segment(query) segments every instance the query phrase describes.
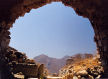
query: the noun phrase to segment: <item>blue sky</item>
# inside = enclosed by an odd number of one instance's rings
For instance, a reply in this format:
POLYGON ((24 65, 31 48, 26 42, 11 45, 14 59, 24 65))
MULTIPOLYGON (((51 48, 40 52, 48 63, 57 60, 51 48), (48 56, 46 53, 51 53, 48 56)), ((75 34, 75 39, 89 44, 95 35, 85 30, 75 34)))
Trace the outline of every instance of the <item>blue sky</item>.
POLYGON ((53 2, 55 3, 48 4, 40 8, 31 10, 31 12, 24 15, 26 16, 22 17, 21 17, 17 20, 16 21, 13 28, 11 28, 11 39, 10 46, 11 46, 17 49, 22 52, 25 52, 28 57, 31 58, 41 54, 45 54, 52 57, 60 58, 66 55, 72 55, 78 53, 86 53, 86 52, 90 53, 94 53, 96 50, 96 46, 93 40, 94 34, 93 28, 92 28, 90 23, 88 19, 77 15, 72 8, 64 6, 62 3, 58 2, 53 2))

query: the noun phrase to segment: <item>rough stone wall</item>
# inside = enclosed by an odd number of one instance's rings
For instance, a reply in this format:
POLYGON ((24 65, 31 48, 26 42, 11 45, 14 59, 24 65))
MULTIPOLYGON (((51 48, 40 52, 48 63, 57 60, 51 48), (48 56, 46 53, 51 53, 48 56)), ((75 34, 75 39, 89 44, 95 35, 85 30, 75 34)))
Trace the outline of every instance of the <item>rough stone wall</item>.
POLYGON ((107 0, 104 0, 100 3, 102 3, 102 7, 98 8, 97 12, 90 18, 91 23, 94 29, 95 35, 94 39, 96 43, 98 52, 100 53, 101 60, 102 62, 103 67, 104 65, 105 73, 108 69, 108 9, 107 11, 108 5, 107 6, 108 2, 107 0))
MULTIPOLYGON (((24 14, 30 12, 31 9, 35 9, 43 6, 54 1, 58 1, 62 2, 65 6, 68 6, 74 8, 75 12, 79 15, 85 17, 89 19, 94 29, 95 35, 95 37, 94 37, 97 47, 97 49, 101 56, 102 65, 104 66, 105 70, 107 70, 108 62, 108 9, 107 11, 108 6, 107 3, 108 5, 108 0, 0 0, 0 59, 3 59, 4 55, 5 52, 6 54, 6 48, 7 50, 10 40, 10 35, 9 37, 10 33, 9 30, 12 26, 16 19, 17 19, 21 16, 24 16, 24 14)), ((5 61, 4 59, 3 61, 5 61)))

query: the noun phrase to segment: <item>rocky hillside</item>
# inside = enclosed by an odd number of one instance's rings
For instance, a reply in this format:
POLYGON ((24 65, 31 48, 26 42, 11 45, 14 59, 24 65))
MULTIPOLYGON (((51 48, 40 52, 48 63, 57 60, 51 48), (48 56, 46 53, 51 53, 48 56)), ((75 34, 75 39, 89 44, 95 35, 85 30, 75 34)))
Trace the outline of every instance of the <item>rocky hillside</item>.
POLYGON ((49 57, 46 55, 43 54, 35 57, 34 56, 34 60, 37 62, 38 62, 42 64, 46 64, 45 65, 47 68, 50 74, 51 73, 58 73, 59 69, 63 67, 66 63, 66 60, 71 57, 67 56, 64 56, 64 57, 60 59, 49 57))
POLYGON ((100 79, 104 71, 102 66, 101 65, 101 61, 100 63, 99 59, 97 55, 96 57, 88 58, 81 60, 78 62, 79 61, 72 63, 74 64, 69 64, 65 66, 59 71, 59 75, 65 78, 62 79, 100 79))
POLYGON ((66 61, 66 65, 73 64, 77 62, 81 62, 79 61, 90 58, 94 58, 92 57, 95 55, 88 53, 81 54, 80 53, 76 54, 72 56, 68 59, 66 61))

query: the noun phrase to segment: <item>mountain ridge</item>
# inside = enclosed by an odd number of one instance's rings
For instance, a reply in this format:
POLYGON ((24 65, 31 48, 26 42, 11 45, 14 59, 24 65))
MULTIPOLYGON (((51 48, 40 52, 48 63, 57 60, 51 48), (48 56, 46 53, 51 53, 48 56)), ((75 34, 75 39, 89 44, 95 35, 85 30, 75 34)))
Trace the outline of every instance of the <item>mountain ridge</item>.
POLYGON ((46 68, 48 69, 49 73, 58 73, 60 68, 61 68, 66 64, 66 60, 71 57, 69 56, 67 56, 67 55, 61 58, 58 58, 50 57, 44 54, 40 54, 42 55, 39 55, 35 57, 34 58, 35 61, 42 64, 45 64, 46 68))

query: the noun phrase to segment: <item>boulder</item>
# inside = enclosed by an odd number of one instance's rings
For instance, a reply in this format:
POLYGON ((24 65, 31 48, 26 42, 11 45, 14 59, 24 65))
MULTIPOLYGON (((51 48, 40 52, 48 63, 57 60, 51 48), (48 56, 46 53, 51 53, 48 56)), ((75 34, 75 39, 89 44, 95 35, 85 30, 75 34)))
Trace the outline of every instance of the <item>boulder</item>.
POLYGON ((87 76, 88 74, 89 73, 85 70, 81 70, 83 71, 78 71, 76 74, 76 75, 87 76))

